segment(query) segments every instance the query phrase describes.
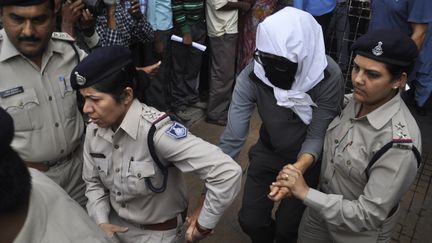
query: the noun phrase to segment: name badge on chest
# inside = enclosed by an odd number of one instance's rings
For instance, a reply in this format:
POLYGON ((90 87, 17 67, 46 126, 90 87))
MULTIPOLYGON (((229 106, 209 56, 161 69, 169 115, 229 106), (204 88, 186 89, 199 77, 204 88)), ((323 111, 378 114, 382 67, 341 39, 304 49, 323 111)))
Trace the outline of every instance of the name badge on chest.
POLYGON ((22 86, 18 86, 20 87, 16 87, 3 91, 0 92, 0 97, 3 98, 7 98, 24 92, 24 90, 22 86))

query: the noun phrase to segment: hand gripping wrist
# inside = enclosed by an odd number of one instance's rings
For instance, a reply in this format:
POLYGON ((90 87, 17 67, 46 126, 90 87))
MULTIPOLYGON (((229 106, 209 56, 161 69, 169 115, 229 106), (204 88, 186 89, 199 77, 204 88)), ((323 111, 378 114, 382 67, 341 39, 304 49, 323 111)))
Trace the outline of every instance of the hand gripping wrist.
POLYGON ((197 222, 196 223, 196 228, 199 233, 203 236, 207 236, 212 233, 213 230, 212 229, 208 229, 204 228, 197 222))

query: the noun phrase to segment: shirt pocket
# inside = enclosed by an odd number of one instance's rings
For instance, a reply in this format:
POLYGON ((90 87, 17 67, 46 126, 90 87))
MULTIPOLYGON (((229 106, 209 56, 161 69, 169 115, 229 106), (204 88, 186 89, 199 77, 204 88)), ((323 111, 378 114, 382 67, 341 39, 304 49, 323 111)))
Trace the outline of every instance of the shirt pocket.
POLYGON ((65 77, 61 75, 59 77, 58 85, 60 90, 61 104, 62 102, 61 107, 63 107, 63 115, 64 113, 66 119, 76 118, 78 112, 77 101, 76 92, 71 88, 69 77, 65 77))
POLYGON ((113 184, 111 175, 110 174, 110 167, 111 163, 110 159, 106 158, 93 158, 95 163, 96 169, 101 180, 105 187, 111 190, 112 184, 113 184))
POLYGON ((0 99, 0 103, 2 108, 8 112, 12 117, 14 121, 14 128, 16 132, 25 131, 37 130, 42 128, 42 123, 38 118, 43 116, 40 109, 38 109, 40 103, 38 98, 34 89, 28 88, 22 93, 18 94, 5 98, 0 99))
MULTIPOLYGON (((126 183, 127 191, 132 195, 147 195, 153 192, 147 187, 145 180, 148 178, 154 183, 156 183, 156 178, 157 178, 155 169, 153 163, 146 162, 140 161, 131 161, 130 164, 129 169, 127 173, 127 178, 126 183)), ((154 184, 157 185, 159 184, 154 184)))

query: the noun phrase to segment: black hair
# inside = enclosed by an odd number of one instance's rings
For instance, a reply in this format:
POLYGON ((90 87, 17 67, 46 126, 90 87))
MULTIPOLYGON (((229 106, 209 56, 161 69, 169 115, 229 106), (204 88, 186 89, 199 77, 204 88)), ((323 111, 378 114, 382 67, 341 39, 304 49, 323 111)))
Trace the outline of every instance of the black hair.
POLYGON ((24 208, 28 206, 30 197, 31 187, 31 176, 28 169, 22 160, 16 152, 10 148, 7 148, 0 156, 0 195, 2 195, 0 199, 0 216, 13 214, 24 208))
POLYGON ((53 11, 55 11, 55 0, 49 0, 50 4, 50 9, 53 11))
MULTIPOLYGON (((55 0, 49 0, 50 8, 54 13, 55 10, 55 0)), ((4 5, 2 4, 0 4, 0 13, 3 14, 2 12, 4 5)), ((45 2, 44 0, 43 4, 45 2)))
POLYGON ((119 103, 125 98, 124 94, 124 89, 128 87, 132 88, 133 92, 133 96, 135 99, 136 77, 137 72, 132 64, 130 64, 124 67, 123 67, 121 71, 114 74, 110 77, 108 81, 101 82, 95 83, 92 87, 98 91, 104 93, 111 95, 116 102, 119 103))
POLYGON ((414 63, 411 64, 407 66, 402 66, 394 64, 384 63, 384 64, 386 68, 390 74, 391 78, 392 81, 400 79, 402 75, 404 72, 408 74, 412 71, 414 67, 414 63))

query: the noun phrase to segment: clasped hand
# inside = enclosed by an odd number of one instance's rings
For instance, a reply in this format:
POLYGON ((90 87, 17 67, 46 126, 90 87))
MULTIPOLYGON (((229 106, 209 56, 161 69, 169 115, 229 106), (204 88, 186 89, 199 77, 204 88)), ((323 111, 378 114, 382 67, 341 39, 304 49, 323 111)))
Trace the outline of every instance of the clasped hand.
POLYGON ((309 190, 309 188, 303 177, 303 173, 292 164, 288 164, 281 170, 276 178, 276 181, 270 185, 270 193, 268 194, 268 198, 276 202, 288 197, 294 196, 304 201, 309 190))

